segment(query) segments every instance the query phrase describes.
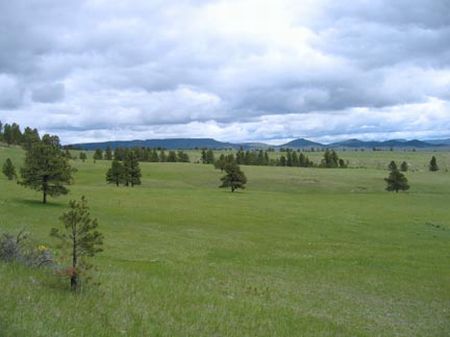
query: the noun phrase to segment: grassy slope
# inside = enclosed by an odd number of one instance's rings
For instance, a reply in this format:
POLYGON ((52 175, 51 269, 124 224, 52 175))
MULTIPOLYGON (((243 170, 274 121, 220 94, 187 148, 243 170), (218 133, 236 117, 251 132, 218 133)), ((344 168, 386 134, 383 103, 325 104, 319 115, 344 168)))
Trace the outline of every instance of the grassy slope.
MULTIPOLYGON (((17 266, 0 264, 0 336, 285 336, 447 336, 450 329, 450 211, 450 174, 442 171, 432 174, 423 169, 407 174, 412 187, 410 193, 394 194, 384 192, 383 178, 387 171, 377 169, 372 160, 386 163, 393 158, 403 159, 404 153, 375 153, 376 158, 357 152, 350 159, 365 162, 370 169, 329 170, 267 167, 243 167, 250 181, 247 191, 233 194, 217 188, 220 173, 210 166, 194 164, 143 164, 143 185, 134 189, 118 188, 104 184, 104 174, 109 162, 75 162, 79 170, 69 196, 53 199, 47 207, 38 203, 41 195, 0 178, 0 230, 14 231, 24 226, 44 242, 51 244, 48 234, 51 227, 58 225, 58 218, 70 198, 86 195, 105 235, 105 251, 97 260, 102 287, 88 290, 80 296, 72 296, 55 276, 17 266), (446 228, 438 229, 426 223, 438 224, 446 228)), ((18 165, 23 154, 17 149, 0 148, 0 164, 9 156, 18 165)), ((431 153, 407 153, 413 166, 424 167, 431 153)), ((440 165, 450 166, 449 153, 437 153, 440 165)))

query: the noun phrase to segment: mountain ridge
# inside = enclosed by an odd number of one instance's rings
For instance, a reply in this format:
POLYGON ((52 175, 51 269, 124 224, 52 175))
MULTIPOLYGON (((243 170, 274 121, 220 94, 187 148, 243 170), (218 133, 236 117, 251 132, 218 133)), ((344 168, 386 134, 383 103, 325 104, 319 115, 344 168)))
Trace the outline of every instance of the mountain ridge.
POLYGON ((318 143, 304 138, 298 138, 281 145, 271 145, 260 142, 251 142, 235 143, 218 141, 212 138, 167 138, 165 139, 131 140, 82 143, 67 145, 65 147, 77 148, 85 150, 106 149, 109 145, 112 149, 119 147, 131 148, 132 147, 145 147, 171 149, 193 149, 200 148, 223 149, 229 148, 238 149, 242 147, 243 149, 286 148, 381 148, 433 148, 450 146, 450 139, 436 140, 428 142, 415 139, 411 140, 399 139, 395 139, 383 141, 363 141, 355 138, 327 144, 318 143))

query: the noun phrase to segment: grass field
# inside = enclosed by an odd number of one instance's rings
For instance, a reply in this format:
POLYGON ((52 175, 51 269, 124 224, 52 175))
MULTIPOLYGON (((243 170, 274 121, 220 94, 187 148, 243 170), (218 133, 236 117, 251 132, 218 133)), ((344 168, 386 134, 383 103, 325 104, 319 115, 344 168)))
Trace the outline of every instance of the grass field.
MULTIPOLYGON (((0 231, 16 232, 24 227, 42 242, 51 246, 56 243, 49 238, 50 228, 59 225, 58 218, 67 206, 68 200, 85 195, 105 237, 105 251, 94 260, 99 269, 96 277, 103 285, 84 289, 80 295, 70 294, 68 282, 47 271, 0 263, 0 337, 18 337, 183 336, 368 336, 442 337, 450 335, 450 178, 450 154, 446 152, 366 152, 342 152, 354 168, 346 169, 325 169, 242 166, 249 180, 247 191, 233 193, 217 188, 221 174, 210 165, 175 163, 142 163, 143 185, 133 188, 116 187, 105 184, 104 175, 111 162, 74 161, 77 171, 70 195, 51 200, 47 206, 40 203, 41 195, 0 177, 0 231), (384 191, 385 166, 392 160, 406 160, 415 171, 406 173, 412 187, 408 193, 389 193, 384 191), (443 169, 436 173, 427 172, 426 165, 434 153, 443 169)), ((8 156, 19 166, 24 154, 17 148, 0 147, 0 165, 8 156)))

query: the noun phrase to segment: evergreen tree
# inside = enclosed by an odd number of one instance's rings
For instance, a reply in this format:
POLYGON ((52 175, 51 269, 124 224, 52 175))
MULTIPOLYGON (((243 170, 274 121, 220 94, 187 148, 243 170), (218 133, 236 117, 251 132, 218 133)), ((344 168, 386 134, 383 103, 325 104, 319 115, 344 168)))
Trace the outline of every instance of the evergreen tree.
POLYGON ((437 161, 435 157, 436 156, 432 156, 432 157, 429 164, 429 170, 433 172, 438 171, 439 169, 438 164, 437 166, 437 161))
POLYGON ((182 162, 188 162, 190 161, 189 158, 188 154, 182 151, 178 151, 177 156, 177 161, 182 162))
POLYGON ((79 155, 80 161, 81 159, 84 163, 87 158, 87 156, 85 152, 80 152, 79 155))
POLYGON ((13 142, 11 126, 7 122, 4 126, 3 133, 3 139, 6 144, 11 145, 13 142))
POLYGON ((400 166, 400 171, 403 172, 407 172, 408 170, 408 164, 404 161, 403 161, 400 166))
POLYGON ((243 171, 241 171, 239 166, 235 162, 231 162, 226 164, 224 169, 226 173, 221 179, 222 183, 223 184, 218 187, 222 188, 226 188, 230 187, 232 193, 237 189, 245 189, 245 184, 247 183, 247 179, 243 171))
POLYGON ((20 127, 17 123, 13 123, 11 126, 11 132, 12 144, 21 144, 22 142, 22 133, 20 129, 20 127))
POLYGON ((40 141, 40 137, 38 132, 37 129, 32 129, 28 127, 26 127, 23 134, 22 139, 22 145, 25 150, 26 150, 30 149, 33 143, 40 141))
POLYGON ((288 150, 287 153, 286 166, 290 167, 293 166, 292 154, 290 150, 288 150))
POLYGON ((213 150, 209 149, 206 153, 206 163, 209 164, 213 164, 215 160, 215 158, 213 150))
POLYGON ((87 262, 86 258, 91 257, 102 251, 103 235, 97 230, 98 224, 97 219, 91 219, 86 199, 83 195, 80 202, 73 200, 69 202, 70 209, 59 218, 63 224, 63 229, 52 228, 50 235, 60 240, 60 247, 69 252, 71 259, 71 267, 69 271, 71 289, 74 291, 78 290, 80 285, 80 276, 92 266, 87 262))
POLYGON ((111 152, 111 147, 109 146, 108 145, 105 151, 105 154, 104 159, 107 160, 111 160, 113 159, 112 150, 111 152))
POLYGON ((339 168, 347 168, 348 166, 343 159, 339 159, 339 168))
POLYGON ((4 174, 8 179, 9 180, 13 180, 16 176, 16 171, 14 166, 10 158, 7 158, 3 166, 2 171, 4 174))
POLYGON ((245 158, 245 154, 243 150, 243 147, 241 146, 236 155, 236 161, 238 165, 243 164, 244 164, 245 158))
POLYGON ((388 170, 390 171, 394 171, 398 170, 397 163, 396 165, 395 161, 391 161, 389 165, 388 166, 388 170))
POLYGON ((114 159, 111 164, 111 168, 107 171, 106 175, 106 179, 107 183, 112 183, 116 184, 116 186, 124 182, 124 167, 121 162, 116 159, 114 159))
POLYGON ((177 160, 176 152, 174 151, 169 151, 167 159, 167 162, 176 162, 177 160))
POLYGON ((43 193, 43 203, 47 203, 47 195, 56 196, 68 193, 68 189, 63 185, 71 183, 73 170, 64 155, 59 143, 59 138, 56 136, 45 135, 40 142, 33 143, 31 147, 26 153, 24 165, 21 169, 22 180, 20 184, 43 193))
POLYGON ((94 161, 98 160, 102 160, 103 158, 103 153, 101 149, 96 149, 94 154, 93 157, 94 161))
POLYGON ((404 174, 402 173, 396 168, 396 169, 391 170, 389 176, 385 180, 387 184, 386 190, 389 191, 394 191, 398 193, 399 190, 404 191, 409 189, 410 187, 408 183, 408 181, 404 174))
POLYGON ((322 160, 321 166, 325 168, 337 168, 339 165, 339 158, 337 154, 334 150, 330 151, 329 149, 326 149, 324 153, 324 157, 322 160))
POLYGON ((125 185, 127 186, 131 185, 132 187, 135 185, 140 185, 141 183, 141 171, 139 165, 138 159, 132 151, 129 151, 124 161, 124 173, 123 178, 124 176, 125 185))
POLYGON ((149 161, 150 160, 152 162, 159 162, 159 157, 157 152, 156 149, 153 149, 150 155, 149 161))
POLYGON ((167 157, 164 150, 161 150, 160 153, 159 158, 160 162, 165 162, 167 161, 167 157))

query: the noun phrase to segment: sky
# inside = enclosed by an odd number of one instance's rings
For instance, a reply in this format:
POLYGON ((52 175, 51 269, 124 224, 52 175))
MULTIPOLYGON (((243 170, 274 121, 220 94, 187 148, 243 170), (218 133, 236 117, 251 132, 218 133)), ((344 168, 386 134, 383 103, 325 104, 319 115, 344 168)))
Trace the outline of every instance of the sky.
POLYGON ((230 142, 259 141, 278 144, 297 137, 326 142, 355 138, 366 140, 450 138, 450 0, 234 0, 213 1, 203 0, 100 0, 72 1, 50 0, 0 0, 0 120, 37 128, 41 131, 59 135, 63 143, 156 138, 206 137, 230 142))

